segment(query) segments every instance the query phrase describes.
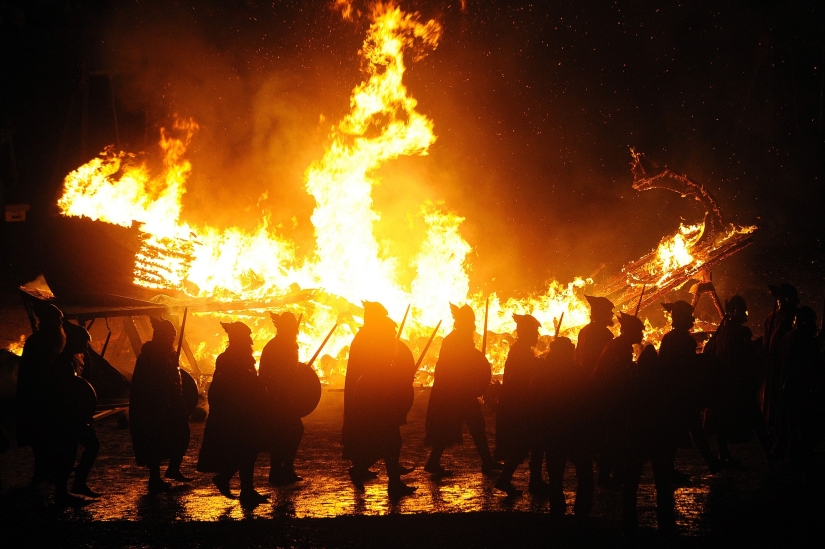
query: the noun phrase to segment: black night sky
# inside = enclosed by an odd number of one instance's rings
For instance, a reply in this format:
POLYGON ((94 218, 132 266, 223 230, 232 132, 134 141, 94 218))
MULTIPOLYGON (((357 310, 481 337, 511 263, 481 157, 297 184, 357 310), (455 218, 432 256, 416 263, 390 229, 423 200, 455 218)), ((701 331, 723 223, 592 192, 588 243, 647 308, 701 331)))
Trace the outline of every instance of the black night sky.
MULTIPOLYGON (((696 222, 702 217, 697 204, 665 191, 634 192, 631 187, 629 146, 708 186, 730 222, 760 226, 754 245, 716 268, 714 279, 723 297, 742 291, 760 319, 771 304, 765 283, 797 282, 804 302, 822 310, 825 220, 823 89, 825 85, 825 7, 821 2, 671 1, 482 2, 467 0, 464 10, 459 2, 402 2, 402 7, 443 24, 441 44, 420 62, 408 64, 407 84, 439 136, 428 156, 397 160, 381 169, 386 183, 374 191, 377 208, 391 218, 399 204, 436 198, 467 219, 462 232, 473 247, 472 283, 508 294, 538 290, 547 279, 591 274, 604 262, 607 275, 651 249, 682 220, 696 222), (391 185, 395 173, 413 173, 422 183, 400 189, 391 185)), ((63 176, 115 141, 123 150, 155 152, 159 126, 168 126, 174 114, 194 118, 202 127, 188 156, 195 167, 184 207, 226 224, 254 225, 258 214, 248 208, 267 190, 264 206, 300 246, 312 246, 311 199, 303 189, 302 171, 322 154, 327 128, 346 112, 350 90, 361 80, 358 53, 367 20, 345 23, 327 0, 280 2, 213 0, 202 1, 1 1, 0 8, 1 71, 0 170, 6 204, 31 203, 29 222, 3 226, 3 269, 5 284, 20 284, 38 273, 40 225, 54 203, 63 176), (220 212, 206 205, 224 204, 220 212)))

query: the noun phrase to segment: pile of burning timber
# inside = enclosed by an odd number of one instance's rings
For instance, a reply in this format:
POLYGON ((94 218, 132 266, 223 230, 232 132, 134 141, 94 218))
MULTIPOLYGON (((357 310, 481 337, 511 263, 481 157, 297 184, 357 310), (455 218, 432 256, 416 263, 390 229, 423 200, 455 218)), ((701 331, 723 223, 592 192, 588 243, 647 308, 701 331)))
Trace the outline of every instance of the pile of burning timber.
MULTIPOLYGON (((203 298, 194 299, 180 291, 170 291, 165 283, 163 267, 172 259, 185 266, 191 263, 198 244, 195 240, 150 238, 138 225, 123 227, 82 217, 56 216, 45 253, 45 275, 62 308, 73 311, 75 320, 85 323, 97 318, 123 317, 123 327, 136 357, 140 346, 150 335, 147 328, 140 335, 141 315, 163 315, 176 319, 187 306, 190 313, 237 314, 254 317, 268 315, 267 311, 293 307, 310 312, 318 308, 338 311, 338 322, 353 334, 358 328, 359 306, 321 290, 295 288, 286 294, 259 299, 227 302, 203 298)), ((694 300, 704 291, 709 292, 721 315, 721 307, 709 279, 709 268, 750 244, 755 227, 739 227, 725 222, 715 199, 703 185, 648 160, 643 154, 632 151, 633 188, 638 191, 664 189, 694 198, 702 204, 705 214, 702 222, 689 228, 689 233, 681 242, 689 253, 679 262, 667 265, 660 256, 666 238, 658 249, 624 266, 620 272, 595 285, 590 293, 607 297, 621 310, 643 309, 688 282, 699 280, 694 300)), ((194 374, 200 373, 195 352, 185 343, 184 352, 194 374)), ((503 352, 508 346, 499 344, 511 335, 491 333, 492 347, 503 352)), ((422 353, 425 337, 410 342, 415 352, 422 353)), ((317 366, 320 373, 330 361, 328 356, 317 366)), ((435 339, 433 355, 437 353, 441 339, 435 339)), ((420 383, 428 385, 426 372, 422 372, 420 383)), ((497 362, 504 357, 490 356, 497 362)), ((115 351, 124 347, 114 344, 115 351)))

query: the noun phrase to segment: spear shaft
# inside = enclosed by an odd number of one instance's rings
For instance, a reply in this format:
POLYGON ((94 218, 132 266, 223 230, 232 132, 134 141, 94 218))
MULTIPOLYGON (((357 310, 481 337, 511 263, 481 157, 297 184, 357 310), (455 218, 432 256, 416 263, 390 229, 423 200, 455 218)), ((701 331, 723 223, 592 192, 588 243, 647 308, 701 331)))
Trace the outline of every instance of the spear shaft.
POLYGON ((442 321, 440 319, 438 323, 433 331, 416 364, 416 371, 417 371, 423 360, 430 346, 433 341, 436 334, 440 326, 442 321))
POLYGON ((176 354, 176 359, 179 364, 184 338, 184 334, 185 328, 188 312, 188 307, 186 307, 184 313, 181 325, 178 344, 176 354))
POLYGON ((639 297, 639 300, 637 304, 636 309, 633 316, 638 316, 643 297, 645 293, 646 287, 644 284, 641 293, 639 297))
POLYGON ((401 322, 399 326, 396 338, 398 340, 400 340, 405 323, 410 309, 411 304, 408 304, 408 305, 405 312, 401 322))
POLYGON ((337 327, 339 323, 336 323, 329 332, 315 353, 310 360, 308 364, 311 367, 314 362, 315 361, 326 344, 337 327))

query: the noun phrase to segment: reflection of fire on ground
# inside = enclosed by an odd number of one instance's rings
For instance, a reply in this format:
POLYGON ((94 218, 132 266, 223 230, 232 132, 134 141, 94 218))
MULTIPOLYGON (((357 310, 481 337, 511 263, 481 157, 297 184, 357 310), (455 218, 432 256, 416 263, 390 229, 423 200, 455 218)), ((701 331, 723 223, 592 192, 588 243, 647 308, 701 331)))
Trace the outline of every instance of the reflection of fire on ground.
MULTIPOLYGON (((419 249, 405 257, 387 257, 372 228, 380 216, 373 208, 371 193, 377 168, 387 161, 403 155, 425 155, 435 139, 432 121, 416 110, 417 103, 404 86, 405 53, 416 61, 438 45, 442 29, 435 20, 423 21, 391 4, 376 3, 372 8, 370 26, 361 51, 365 79, 351 91, 350 112, 331 129, 326 153, 305 171, 305 187, 317 203, 311 218, 317 243, 312 255, 298 256, 295 244, 279 234, 264 211, 256 231, 188 224, 184 219, 181 202, 192 166, 184 156, 199 127, 195 121, 178 118, 169 130, 161 129, 162 172, 151 174, 143 157, 110 149, 68 175, 58 205, 63 215, 128 233, 136 241, 129 283, 135 288, 160 294, 155 300, 178 315, 186 305, 192 313, 186 332, 196 359, 207 372, 225 343, 217 320, 240 319, 253 328, 257 352, 275 334, 267 310, 291 310, 302 317, 301 360, 307 360, 333 324, 340 325, 314 367, 331 385, 339 385, 345 370, 348 345, 362 321, 361 299, 381 301, 398 321, 408 304, 412 307, 402 337, 418 356, 439 319, 445 321, 419 372, 418 383, 429 385, 441 338, 451 327, 448 303, 470 303, 477 312, 477 326, 481 332, 486 295, 470 292, 468 255, 472 246, 459 234, 463 218, 438 202, 410 206, 409 211, 423 231, 419 249), (223 302, 237 306, 215 307, 223 302)), ((514 331, 513 313, 531 313, 548 329, 564 314, 561 334, 574 337, 589 317, 584 292, 610 297, 619 308, 632 311, 642 287, 647 287, 642 308, 699 274, 706 268, 749 243, 750 229, 724 224, 715 201, 703 187, 666 169, 643 167, 643 156, 634 153, 635 189, 665 188, 696 197, 706 207, 705 219, 661 240, 658 249, 625 267, 622 272, 593 287, 593 280, 579 278, 568 284, 551 281, 543 295, 517 299, 490 295, 487 354, 500 374, 514 331)), ((126 347, 115 342, 113 352, 121 354, 126 347)))

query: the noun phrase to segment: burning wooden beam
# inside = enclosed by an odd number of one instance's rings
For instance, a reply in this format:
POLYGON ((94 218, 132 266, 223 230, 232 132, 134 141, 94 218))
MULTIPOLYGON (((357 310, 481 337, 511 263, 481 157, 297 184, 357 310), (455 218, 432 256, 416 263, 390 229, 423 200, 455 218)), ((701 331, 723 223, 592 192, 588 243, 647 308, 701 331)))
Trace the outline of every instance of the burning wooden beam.
POLYGON ((678 233, 669 239, 663 239, 658 248, 642 257, 625 265, 621 272, 600 283, 596 288, 595 293, 609 298, 619 308, 625 308, 635 303, 640 288, 646 285, 649 289, 640 304, 642 309, 655 302, 674 289, 697 277, 700 272, 709 268, 751 244, 756 226, 742 227, 724 223, 720 208, 710 192, 701 184, 650 161, 641 153, 631 151, 633 155, 632 171, 634 175, 634 189, 641 191, 653 189, 663 189, 678 193, 682 196, 692 196, 705 207, 705 215, 701 225, 692 227, 693 232, 687 235, 678 233), (679 265, 663 265, 662 250, 671 242, 677 242, 680 237, 686 256, 679 265))

